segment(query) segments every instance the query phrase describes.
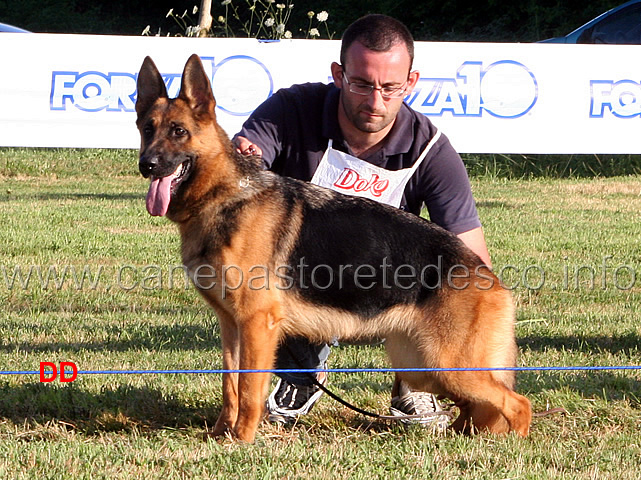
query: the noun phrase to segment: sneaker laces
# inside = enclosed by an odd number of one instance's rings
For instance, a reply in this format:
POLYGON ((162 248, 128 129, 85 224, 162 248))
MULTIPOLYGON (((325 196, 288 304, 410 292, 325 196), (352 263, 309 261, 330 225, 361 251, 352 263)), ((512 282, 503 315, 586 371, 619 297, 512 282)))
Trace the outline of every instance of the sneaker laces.
POLYGON ((451 412, 444 410, 434 395, 428 392, 412 391, 402 384, 399 396, 392 398, 390 410, 392 416, 397 417, 405 423, 418 423, 433 426, 439 429, 445 429, 448 423, 449 419, 453 416, 451 412))

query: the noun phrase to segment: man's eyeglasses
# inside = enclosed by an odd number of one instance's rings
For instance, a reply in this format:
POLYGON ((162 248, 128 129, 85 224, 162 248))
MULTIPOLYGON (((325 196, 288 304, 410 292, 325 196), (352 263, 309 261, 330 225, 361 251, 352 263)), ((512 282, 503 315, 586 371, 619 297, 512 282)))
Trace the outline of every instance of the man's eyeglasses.
POLYGON ((343 70, 343 77, 349 88, 349 91, 358 95, 369 96, 374 90, 378 90, 384 99, 399 98, 404 97, 406 90, 405 85, 399 87, 395 86, 391 87, 376 87, 370 84, 358 83, 350 82, 343 70))

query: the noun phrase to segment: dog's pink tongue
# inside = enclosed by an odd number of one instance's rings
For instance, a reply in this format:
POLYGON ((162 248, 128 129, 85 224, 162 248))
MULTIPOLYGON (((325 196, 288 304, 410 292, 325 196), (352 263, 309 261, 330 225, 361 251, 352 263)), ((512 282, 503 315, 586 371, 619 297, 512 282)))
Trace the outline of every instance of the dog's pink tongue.
POLYGON ((152 178, 146 200, 146 206, 150 215, 155 216, 164 216, 167 212, 169 206, 171 194, 171 182, 175 175, 171 175, 161 178, 152 178))

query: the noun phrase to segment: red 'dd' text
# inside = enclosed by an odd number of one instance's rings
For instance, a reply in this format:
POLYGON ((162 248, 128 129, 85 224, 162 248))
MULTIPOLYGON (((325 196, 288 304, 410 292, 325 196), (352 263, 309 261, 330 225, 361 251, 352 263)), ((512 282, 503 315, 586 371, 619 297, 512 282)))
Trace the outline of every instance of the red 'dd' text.
POLYGON ((61 362, 58 370, 56 365, 52 362, 40 362, 40 368, 39 370, 41 383, 46 383, 55 381, 59 377, 59 382, 72 382, 76 379, 78 370, 74 362, 61 362))

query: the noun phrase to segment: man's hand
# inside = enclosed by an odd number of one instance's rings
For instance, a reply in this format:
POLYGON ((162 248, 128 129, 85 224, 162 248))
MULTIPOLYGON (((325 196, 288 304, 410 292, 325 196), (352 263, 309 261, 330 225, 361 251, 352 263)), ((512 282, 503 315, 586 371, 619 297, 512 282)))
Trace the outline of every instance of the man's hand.
POLYGON ((236 136, 235 140, 237 151, 243 155, 254 155, 259 157, 262 156, 262 150, 256 145, 251 142, 246 138, 241 136, 236 136))

